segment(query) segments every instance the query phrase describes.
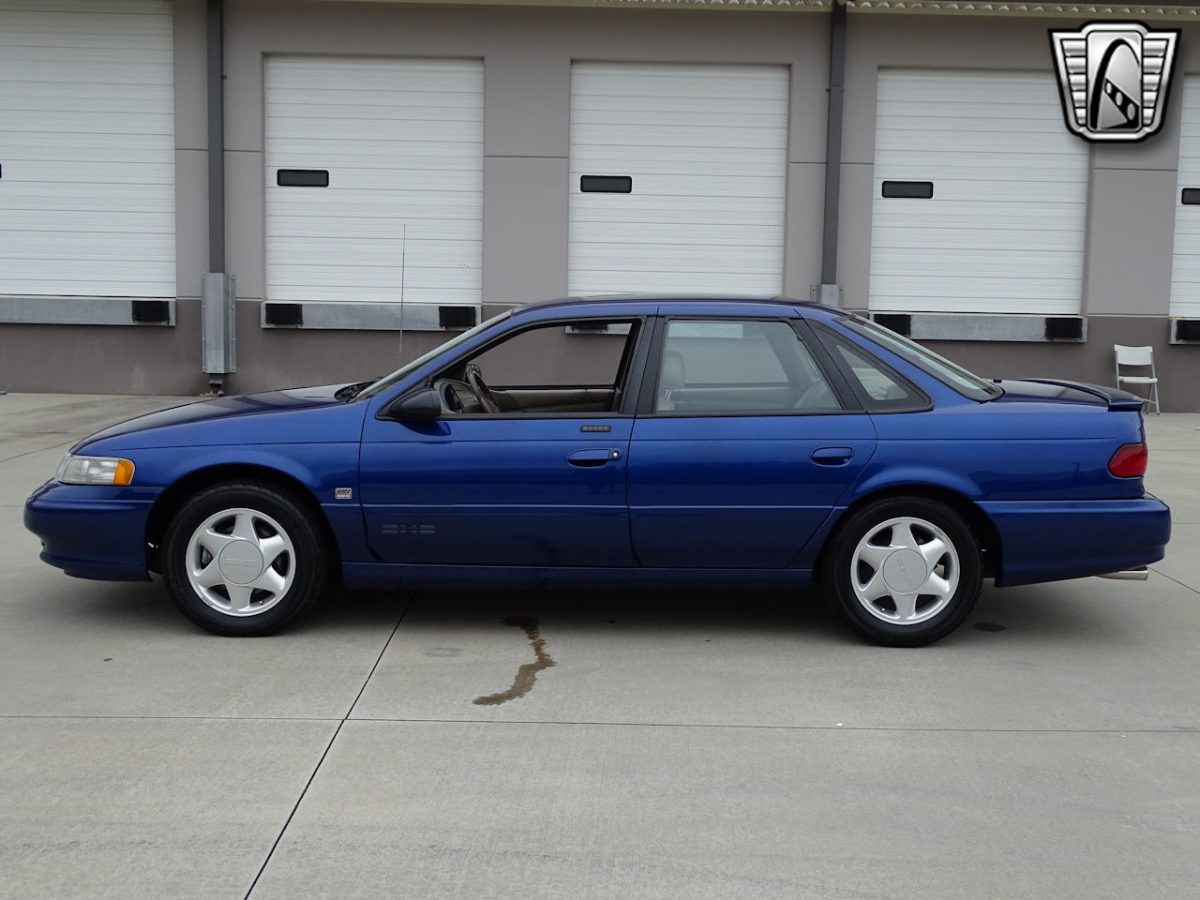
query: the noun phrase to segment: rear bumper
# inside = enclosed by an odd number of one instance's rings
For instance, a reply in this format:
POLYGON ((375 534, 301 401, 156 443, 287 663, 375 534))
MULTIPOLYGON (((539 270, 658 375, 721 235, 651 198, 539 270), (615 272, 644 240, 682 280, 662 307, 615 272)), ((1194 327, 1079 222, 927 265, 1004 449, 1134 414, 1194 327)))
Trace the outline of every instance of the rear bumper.
POLYGON ((1171 529, 1169 508, 1157 498, 1148 495, 1142 498, 1128 500, 983 502, 979 504, 995 525, 1001 541, 1000 565, 996 585, 1007 586, 1099 575, 1148 565, 1163 558, 1171 529))
POLYGON ((123 581, 149 581, 146 563, 145 535, 152 499, 122 496, 123 489, 70 485, 48 482, 36 491, 25 504, 24 526, 42 540, 41 560, 74 576, 93 579, 123 581))

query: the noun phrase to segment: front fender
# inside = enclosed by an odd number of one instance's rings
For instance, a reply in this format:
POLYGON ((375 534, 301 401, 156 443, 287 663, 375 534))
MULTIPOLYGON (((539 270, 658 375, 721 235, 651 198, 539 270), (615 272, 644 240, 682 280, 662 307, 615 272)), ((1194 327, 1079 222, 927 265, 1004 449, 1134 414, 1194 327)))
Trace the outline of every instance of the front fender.
POLYGON ((319 503, 335 502, 335 489, 349 487, 357 494, 358 443, 319 443, 299 445, 263 445, 169 448, 132 450, 125 453, 136 465, 136 484, 166 488, 185 477, 204 470, 222 466, 241 465, 265 468, 285 474, 308 488, 319 503))
POLYGON ((334 443, 245 445, 228 447, 159 448, 127 451, 124 455, 133 460, 136 466, 135 481, 155 491, 158 496, 183 480, 220 468, 251 467, 280 474, 302 486, 321 507, 336 541, 342 560, 372 561, 374 557, 366 547, 359 493, 358 475, 359 443, 355 442, 334 443))

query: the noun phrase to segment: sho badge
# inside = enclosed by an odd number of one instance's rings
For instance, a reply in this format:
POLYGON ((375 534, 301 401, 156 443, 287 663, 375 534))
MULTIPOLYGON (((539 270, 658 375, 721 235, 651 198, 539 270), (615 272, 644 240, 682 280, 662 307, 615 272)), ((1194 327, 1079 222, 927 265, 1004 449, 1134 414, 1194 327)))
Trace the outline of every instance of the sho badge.
POLYGON ((1055 60, 1066 123, 1069 130, 1090 141, 1139 141, 1157 132, 1162 126, 1179 30, 1151 31, 1138 23, 1091 23, 1076 31, 1050 30, 1050 41, 1055 60))

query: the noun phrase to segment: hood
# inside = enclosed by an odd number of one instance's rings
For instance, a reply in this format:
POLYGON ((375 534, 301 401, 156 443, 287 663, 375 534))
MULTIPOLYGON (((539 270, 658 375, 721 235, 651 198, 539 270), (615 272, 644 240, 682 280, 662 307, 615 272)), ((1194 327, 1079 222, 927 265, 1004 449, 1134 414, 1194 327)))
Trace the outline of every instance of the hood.
POLYGON ((1141 411, 1145 399, 1124 390, 1100 385, 1054 379, 1022 379, 1018 380, 1003 380, 998 382, 1005 393, 994 402, 1042 402, 1104 407, 1113 411, 1141 411))
POLYGON ((216 398, 183 405, 144 415, 107 428, 85 439, 72 448, 72 452, 159 447, 235 444, 322 443, 356 441, 361 437, 361 427, 367 404, 342 402, 334 394, 345 385, 338 384, 216 398))

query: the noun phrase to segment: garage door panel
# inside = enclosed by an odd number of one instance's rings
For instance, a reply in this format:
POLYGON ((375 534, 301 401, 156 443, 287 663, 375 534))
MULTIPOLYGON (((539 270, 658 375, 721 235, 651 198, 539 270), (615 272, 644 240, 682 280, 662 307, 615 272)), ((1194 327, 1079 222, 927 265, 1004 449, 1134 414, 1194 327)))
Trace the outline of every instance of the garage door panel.
MULTIPOLYGON (((718 152, 723 149, 760 148, 764 142, 775 144, 786 141, 786 128, 764 128, 760 129, 732 128, 725 130, 708 126, 658 126, 646 125, 643 134, 637 138, 642 146, 665 148, 703 146, 718 152)), ((586 142, 596 147, 608 147, 619 148, 628 146, 628 141, 614 134, 611 126, 594 125, 573 129, 580 142, 586 142)), ((638 123, 624 123, 625 128, 635 128, 638 123)))
POLYGON ((783 234, 789 79, 786 67, 577 63, 572 68, 569 234, 569 290, 573 293, 605 293, 631 290, 777 292, 782 288, 783 234), (583 193, 580 189, 581 175, 623 175, 632 177, 632 194, 583 193))
MULTIPOLYGON (((414 284, 419 283, 418 273, 437 270, 462 271, 462 258, 478 249, 473 242, 463 241, 440 240, 431 242, 409 241, 405 251, 406 257, 410 252, 422 259, 422 266, 407 266, 409 275, 414 277, 414 284)), ((348 246, 337 248, 342 267, 338 271, 339 278, 344 276, 346 268, 380 266, 400 270, 401 245, 399 241, 363 239, 359 240, 347 239, 343 242, 348 246)), ((312 266, 311 260, 317 257, 328 242, 293 238, 287 250, 279 253, 279 262, 300 268, 312 266)), ((456 283, 462 285, 461 277, 456 283)), ((317 269, 325 268, 318 264, 317 269)))
MULTIPOLYGON (((919 141, 936 144, 936 152, 944 153, 963 152, 975 152, 993 154, 1027 154, 1032 161, 1044 156, 1056 156, 1059 152, 1053 149, 1054 145, 1063 146, 1057 139, 1057 134, 1052 141, 1039 142, 1044 148, 1035 153, 1029 153, 1031 138, 1039 134, 1049 137, 1048 132, 1024 131, 1014 133, 1009 129, 994 132, 954 130, 927 131, 908 129, 879 133, 876 146, 878 150, 907 150, 919 141)), ((1005 165, 1016 165, 1014 160, 1004 160, 1005 165)), ((1066 145, 1063 150, 1074 149, 1066 145)))
POLYGON ((54 0, 37 3, 0 0, 0 145, 4 169, 0 187, 0 294, 173 297, 176 293, 175 274, 173 28, 170 3, 160 0, 54 0))
MULTIPOLYGON (((1011 255, 1008 251, 994 248, 971 247, 972 253, 964 253, 939 261, 939 275, 948 278, 962 277, 1003 279, 1011 273, 1011 255)), ((1069 270, 1075 256, 1068 251, 1031 251, 1023 249, 1024 257, 1021 275, 1032 280, 1046 277, 1069 284, 1070 276, 1061 276, 1064 268, 1069 270)), ((908 248, 881 248, 877 251, 879 260, 898 278, 909 276, 917 278, 926 276, 928 263, 908 248)))
POLYGON ((880 73, 876 130, 870 294, 871 309, 898 311, 1070 314, 1079 312, 1086 209, 1088 146, 1070 135, 1063 126, 1055 82, 1041 74, 885 70, 880 73), (931 181, 934 186, 932 199, 883 198, 883 181, 931 181))
MULTIPOLYGON (((398 303, 402 301, 409 302, 414 288, 406 281, 403 292, 398 278, 391 285, 376 277, 352 286, 354 302, 398 303)), ((339 290, 345 286, 341 283, 329 285, 303 280, 293 285, 281 285, 289 291, 289 301, 330 302, 332 289, 339 290)), ((461 305, 462 288, 458 286, 438 287, 425 283, 419 286, 422 304, 444 305, 448 306, 461 305)))
POLYGON ((272 299, 396 302, 402 281, 406 302, 476 305, 481 301, 483 170, 483 66, 479 60, 404 60, 271 57, 267 65, 267 295, 272 299), (323 169, 329 172, 328 188, 279 187, 275 173, 282 168, 323 169))
POLYGON ((1183 189, 1200 187, 1200 76, 1189 75, 1184 78, 1182 86, 1182 106, 1177 187, 1175 194, 1175 224, 1171 297, 1169 310, 1171 316, 1187 318, 1200 318, 1200 205, 1182 205, 1181 198, 1183 189))
POLYGON ((874 246, 881 251, 896 249, 911 254, 926 248, 924 241, 930 235, 935 236, 937 246, 944 249, 969 250, 1026 251, 1031 240, 1053 241, 1061 230, 1054 228, 1030 229, 1019 225, 1008 229, 990 229, 987 242, 967 234, 960 228, 946 227, 935 230, 926 228, 925 238, 914 237, 912 228, 899 222, 887 227, 876 227, 874 234, 874 246))

